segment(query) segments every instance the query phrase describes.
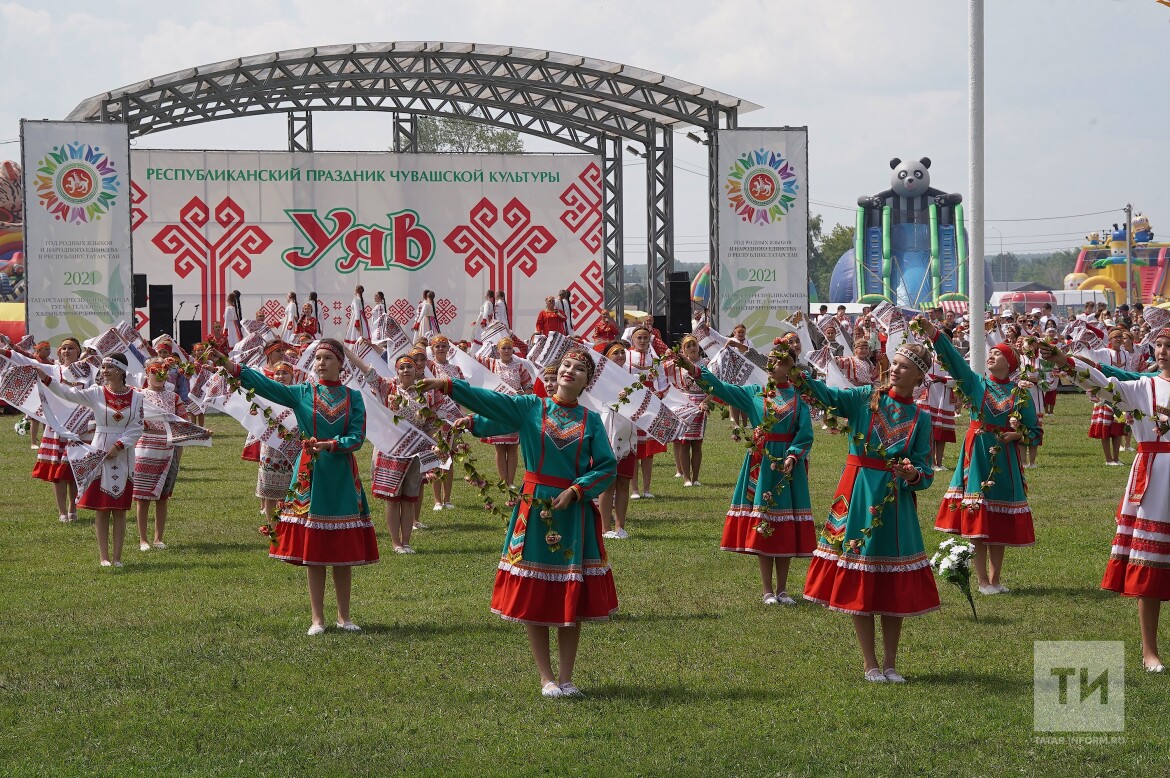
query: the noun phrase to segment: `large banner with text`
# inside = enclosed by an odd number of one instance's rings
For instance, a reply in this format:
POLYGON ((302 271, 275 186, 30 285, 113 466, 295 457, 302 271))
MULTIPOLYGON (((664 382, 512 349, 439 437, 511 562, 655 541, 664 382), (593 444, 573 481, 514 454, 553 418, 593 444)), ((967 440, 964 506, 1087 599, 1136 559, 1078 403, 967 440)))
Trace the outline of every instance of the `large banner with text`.
POLYGON ((28 332, 37 338, 58 341, 66 335, 90 338, 129 315, 131 308, 131 235, 129 197, 129 145, 126 125, 21 120, 28 332))
POLYGON ((754 343, 766 345, 781 332, 778 323, 793 312, 807 310, 808 248, 807 128, 719 130, 718 137, 718 169, 720 174, 718 295, 721 328, 729 332, 734 324, 743 323, 754 343))
POLYGON ((260 318, 277 325, 284 315, 286 294, 294 290, 303 304, 311 291, 318 293, 322 331, 327 335, 343 335, 355 285, 364 285, 366 306, 373 307, 374 292, 383 291, 390 316, 409 328, 424 290, 435 291, 435 313, 443 332, 456 339, 468 338, 487 290, 504 291, 515 333, 529 335, 546 297, 566 288, 572 292, 574 322, 579 331, 597 321, 603 304, 601 159, 583 155, 477 155, 360 153, 208 152, 139 150, 133 151, 132 222, 136 273, 146 273, 148 284, 174 284, 176 317, 202 320, 206 332, 212 320, 222 320, 228 293, 240 291, 244 318, 260 318))

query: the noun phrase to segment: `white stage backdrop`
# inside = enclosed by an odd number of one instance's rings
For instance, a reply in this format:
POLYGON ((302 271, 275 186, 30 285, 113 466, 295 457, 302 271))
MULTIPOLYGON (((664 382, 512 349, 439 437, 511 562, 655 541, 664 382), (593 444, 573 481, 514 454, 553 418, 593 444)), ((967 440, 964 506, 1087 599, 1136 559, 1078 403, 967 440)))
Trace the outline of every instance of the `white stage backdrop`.
POLYGON ((807 128, 757 129, 719 130, 718 145, 721 196, 719 216, 719 322, 725 332, 738 322, 746 325, 749 337, 757 344, 767 344, 780 333, 777 323, 794 311, 807 309, 807 229, 808 225, 807 128))
POLYGON ((319 293, 323 333, 343 335, 354 286, 364 285, 366 306, 372 306, 375 291, 383 291, 392 317, 409 326, 424 288, 436 292, 436 312, 443 332, 457 338, 468 337, 487 288, 506 292, 515 332, 529 336, 545 297, 565 287, 573 292, 576 326, 591 327, 602 307, 602 180, 600 158, 582 155, 458 155, 351 153, 133 151, 132 218, 136 273, 145 273, 150 284, 173 283, 178 319, 200 318, 206 331, 211 320, 222 318, 228 292, 240 290, 245 319, 260 315, 273 324, 282 320, 287 291, 296 291, 302 305, 311 290, 319 293))
POLYGON ((131 273, 131 238, 128 195, 129 185, 129 146, 126 125, 21 120, 24 197, 25 263, 27 278, 27 314, 30 334, 39 339, 51 339, 55 344, 66 335, 90 338, 126 317, 130 311, 131 273))

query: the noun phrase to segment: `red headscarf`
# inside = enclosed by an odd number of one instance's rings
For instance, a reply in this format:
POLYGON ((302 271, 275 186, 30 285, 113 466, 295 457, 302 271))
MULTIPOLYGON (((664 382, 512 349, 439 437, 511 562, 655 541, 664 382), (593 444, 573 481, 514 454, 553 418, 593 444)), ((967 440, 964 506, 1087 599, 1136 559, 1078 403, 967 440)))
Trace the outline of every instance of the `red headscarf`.
POLYGON ((1011 371, 1014 372, 1019 369, 1019 357, 1014 348, 1005 342, 995 345, 993 350, 998 350, 1005 358, 1009 364, 1011 371))

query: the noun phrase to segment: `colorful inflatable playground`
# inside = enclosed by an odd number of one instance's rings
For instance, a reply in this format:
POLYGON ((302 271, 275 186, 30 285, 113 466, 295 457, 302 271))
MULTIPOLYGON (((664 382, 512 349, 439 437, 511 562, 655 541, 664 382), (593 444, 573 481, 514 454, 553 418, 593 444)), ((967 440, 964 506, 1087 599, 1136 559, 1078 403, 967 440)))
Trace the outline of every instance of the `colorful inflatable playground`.
POLYGON ((22 225, 23 221, 22 180, 20 167, 15 161, 0 162, 0 332, 16 339, 23 336, 25 329, 25 282, 22 225))
POLYGON ((1065 277, 1065 288, 1071 290, 1100 290, 1111 292, 1118 301, 1126 299, 1126 290, 1132 283, 1134 290, 1133 300, 1149 304, 1161 304, 1170 300, 1170 275, 1167 271, 1167 264, 1170 259, 1170 242, 1156 242, 1149 218, 1139 213, 1132 218, 1133 232, 1131 241, 1124 225, 1113 225, 1112 229, 1089 233, 1086 245, 1082 246, 1072 273, 1065 277), (1132 245, 1132 279, 1126 278, 1126 258, 1127 245, 1132 245))
MULTIPOLYGON (((873 304, 886 300, 904 307, 919 309, 949 301, 968 301, 967 244, 961 194, 940 191, 930 186, 930 158, 904 162, 896 157, 889 162, 892 170, 890 188, 876 194, 859 198, 856 219, 855 246, 839 259, 830 278, 829 302, 873 304)), ((990 295, 990 270, 985 268, 986 289, 990 295)))

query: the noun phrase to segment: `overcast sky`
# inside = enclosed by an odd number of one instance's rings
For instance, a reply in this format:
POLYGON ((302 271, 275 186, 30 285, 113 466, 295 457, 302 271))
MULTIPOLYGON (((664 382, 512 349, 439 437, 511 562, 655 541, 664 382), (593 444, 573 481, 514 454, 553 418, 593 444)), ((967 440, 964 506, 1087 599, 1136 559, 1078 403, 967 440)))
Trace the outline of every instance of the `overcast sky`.
MULTIPOLYGON (((962 0, 837 0, 830 2, 736 0, 656 2, 371 0, 203 0, 194 3, 52 0, 0 2, 3 78, 0 82, 0 142, 18 138, 20 118, 63 118, 85 97, 173 71, 242 56, 307 46, 374 41, 463 41, 556 50, 624 63, 701 84, 757 103, 763 109, 740 117, 741 126, 808 125, 810 136, 809 188, 812 213, 849 224, 856 198, 888 187, 890 157, 931 157, 934 187, 967 194, 967 3, 962 0)), ((987 250, 1031 251, 1068 247, 1087 231, 1123 219, 1119 209, 1128 201, 1149 215, 1159 238, 1170 237, 1170 157, 1166 144, 1170 129, 1170 9, 1152 0, 986 0, 986 142, 987 250), (1109 210, 1111 214, 1044 221, 1007 221, 1109 210)), ((285 149, 287 120, 282 115, 214 123, 152 135, 135 142, 141 147, 285 149)), ((677 259, 705 260, 705 149, 676 137, 677 259)), ((319 117, 313 130, 317 149, 385 149, 390 145, 388 115, 349 113, 319 117)), ((630 156, 626 170, 628 259, 644 254, 643 177, 640 160, 630 156)), ((19 159, 19 143, 0 145, 0 159, 19 159)), ((528 141, 530 150, 553 150, 550 144, 528 141)))

